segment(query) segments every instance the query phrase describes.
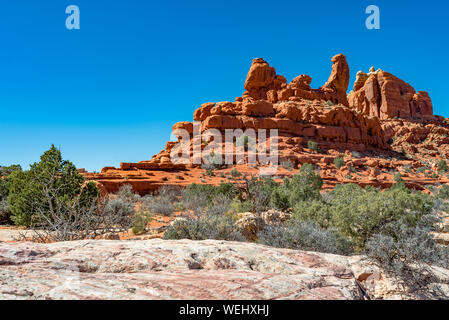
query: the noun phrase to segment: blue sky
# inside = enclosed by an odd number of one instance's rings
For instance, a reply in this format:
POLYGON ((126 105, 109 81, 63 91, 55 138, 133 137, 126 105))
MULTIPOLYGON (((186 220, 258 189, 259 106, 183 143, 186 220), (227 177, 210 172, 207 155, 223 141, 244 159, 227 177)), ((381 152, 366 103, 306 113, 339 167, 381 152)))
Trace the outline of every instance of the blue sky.
POLYGON ((418 90, 428 91, 433 101, 435 113, 448 117, 448 24, 449 5, 447 1, 262 1, 227 1, 60 0, 34 1, 2 1, 0 12, 0 133, 0 166, 18 163, 27 168, 53 143, 61 148, 64 156, 81 168, 98 171, 105 166, 118 166, 120 162, 132 162, 149 159, 163 148, 171 133, 171 126, 177 121, 191 121, 194 110, 204 102, 233 100, 242 94, 245 77, 253 58, 261 56, 289 80, 300 74, 308 74, 313 77, 312 87, 319 87, 327 80, 331 69, 331 57, 338 53, 346 54, 351 70, 351 87, 358 69, 367 71, 371 65, 389 71, 408 82, 418 90), (381 9, 381 30, 365 29, 365 7, 376 4, 381 9), (79 6, 81 13, 81 30, 67 30, 65 8, 72 4, 79 6))

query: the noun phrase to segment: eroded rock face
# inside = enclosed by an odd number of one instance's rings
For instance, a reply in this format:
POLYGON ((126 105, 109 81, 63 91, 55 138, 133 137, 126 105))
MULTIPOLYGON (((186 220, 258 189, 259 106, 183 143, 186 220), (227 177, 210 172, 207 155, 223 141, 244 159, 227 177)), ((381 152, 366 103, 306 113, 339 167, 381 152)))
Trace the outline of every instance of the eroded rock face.
POLYGON ((407 83, 391 74, 382 70, 378 70, 368 73, 359 72, 352 92, 348 97, 350 107, 355 109, 364 114, 370 116, 376 116, 382 119, 405 118, 433 118, 433 108, 431 100, 428 93, 421 91, 417 93, 414 88, 407 83))

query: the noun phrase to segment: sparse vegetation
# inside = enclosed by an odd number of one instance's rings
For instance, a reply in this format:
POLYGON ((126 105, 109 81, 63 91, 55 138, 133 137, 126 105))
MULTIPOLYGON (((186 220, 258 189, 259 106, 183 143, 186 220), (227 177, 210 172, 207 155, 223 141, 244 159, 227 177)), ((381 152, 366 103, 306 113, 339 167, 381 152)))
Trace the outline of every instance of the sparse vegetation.
POLYGON ((147 211, 141 211, 137 213, 136 213, 132 220, 132 230, 135 235, 143 234, 146 230, 147 226, 151 221, 153 217, 151 213, 147 211))
POLYGON ((294 164, 292 161, 286 160, 281 162, 281 167, 289 171, 292 171, 293 170, 295 165, 294 164))
POLYGON ((394 181, 397 183, 403 183, 402 175, 400 173, 396 173, 394 176, 394 181))
POLYGON ((235 168, 231 170, 230 173, 231 177, 235 179, 239 178, 243 175, 235 168))
POLYGON ((313 151, 317 152, 319 150, 318 143, 313 141, 309 140, 307 144, 308 148, 313 151))
POLYGON ((256 149, 256 142, 255 138, 252 137, 247 135, 242 135, 236 139, 235 146, 238 147, 243 147, 244 151, 255 151, 256 149))
POLYGON ((445 173, 449 171, 449 166, 447 164, 446 160, 443 160, 443 159, 438 162, 438 171, 442 173, 445 173))
POLYGON ((337 169, 339 169, 344 166, 345 163, 343 158, 341 157, 336 157, 334 160, 334 164, 337 169))
POLYGON ((305 250, 345 255, 350 255, 353 251, 352 244, 350 240, 344 237, 334 229, 323 229, 311 222, 306 222, 302 223, 291 223, 285 226, 270 226, 264 229, 260 234, 259 243, 275 247, 301 250, 305 250))
POLYGON ((201 240, 214 239, 232 241, 245 241, 245 239, 235 225, 235 221, 230 217, 223 215, 210 214, 202 217, 191 219, 177 219, 166 231, 164 235, 164 240, 175 240, 182 239, 201 240))
POLYGON ((164 186, 160 188, 157 195, 148 195, 143 198, 142 209, 151 213, 154 214, 171 215, 173 212, 175 207, 175 203, 178 202, 182 192, 180 188, 169 186, 164 186))
MULTIPOLYGON (((187 239, 198 240, 213 239, 237 241, 247 241, 236 222, 242 212, 251 212, 257 214, 270 210, 282 213, 289 217, 286 221, 266 226, 264 230, 258 232, 257 242, 276 247, 325 252, 345 255, 364 254, 411 290, 420 291, 425 295, 431 291, 426 287, 437 278, 430 265, 449 267, 447 248, 438 246, 432 235, 438 220, 436 213, 447 209, 449 201, 449 185, 437 185, 429 189, 433 195, 407 189, 399 172, 394 175, 395 184, 390 189, 382 190, 371 187, 362 188, 356 184, 339 184, 330 192, 322 193, 323 180, 312 164, 303 164, 297 173, 279 183, 269 178, 242 175, 235 167, 230 173, 233 183, 223 183, 218 186, 193 184, 184 189, 165 186, 155 194, 141 197, 135 193, 130 185, 123 186, 116 194, 101 198, 95 184, 86 182, 70 162, 63 160, 59 150, 53 147, 28 171, 22 171, 18 168, 2 169, 3 175, 0 179, 0 223, 11 212, 11 218, 14 223, 34 228, 33 240, 41 242, 92 239, 111 234, 115 235, 132 227, 133 234, 143 234, 155 214, 170 215, 176 210, 185 211, 182 218, 177 218, 164 234, 164 239, 187 239)), ((345 165, 343 157, 335 157, 334 164, 337 169, 345 165)), ((281 163, 284 168, 293 169, 293 163, 281 163)), ((438 163, 439 172, 444 172, 444 165, 438 163)), ((422 166, 422 172, 426 172, 427 167, 422 166)))

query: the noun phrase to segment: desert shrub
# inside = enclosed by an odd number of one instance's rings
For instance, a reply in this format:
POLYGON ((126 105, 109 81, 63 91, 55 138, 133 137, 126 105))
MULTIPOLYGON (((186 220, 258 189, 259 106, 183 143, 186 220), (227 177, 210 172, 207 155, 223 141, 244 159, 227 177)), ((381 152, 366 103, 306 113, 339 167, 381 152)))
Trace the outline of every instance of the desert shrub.
POLYGON ((220 154, 216 154, 212 152, 211 153, 209 156, 205 157, 205 163, 203 163, 201 167, 206 170, 211 170, 220 169, 223 165, 223 156, 220 154))
POLYGON ((284 179, 283 184, 273 190, 271 198, 271 204, 275 209, 286 210, 294 207, 296 203, 309 200, 317 199, 321 198, 320 192, 323 182, 321 176, 314 171, 312 164, 304 164, 301 168, 298 174, 293 175, 292 179, 286 178, 284 179))
POLYGON ((186 210, 191 210, 198 214, 202 212, 209 204, 212 200, 215 194, 215 189, 212 185, 191 184, 184 190, 182 194, 181 203, 182 207, 186 210))
POLYGON ((11 223, 10 216, 10 209, 9 204, 7 198, 8 198, 9 190, 7 182, 7 179, 0 176, 0 224, 7 224, 11 223))
POLYGON ((449 171, 449 168, 445 159, 444 161, 443 159, 438 162, 438 169, 439 171, 444 173, 449 171))
POLYGON ((333 106, 334 104, 332 101, 328 100, 327 99, 326 105, 329 106, 333 106))
POLYGON ((137 213, 136 213, 132 219, 132 229, 133 233, 137 235, 145 232, 148 224, 152 219, 152 215, 150 212, 146 211, 141 211, 137 213))
POLYGON ((0 225, 5 224, 11 224, 12 221, 10 219, 10 211, 9 204, 6 198, 2 200, 0 200, 0 225))
POLYGON ((416 169, 416 172, 419 173, 425 173, 427 169, 427 167, 420 167, 416 169))
POLYGON ((117 197, 110 197, 106 202, 104 206, 103 212, 107 215, 110 216, 130 216, 134 213, 135 207, 133 202, 128 199, 121 198, 117 197))
POLYGON ((317 142, 316 142, 309 140, 307 144, 308 148, 313 151, 318 151, 319 149, 317 142))
POLYGON ((160 196, 150 196, 148 195, 143 198, 142 207, 142 209, 146 210, 154 214, 169 215, 171 215, 174 211, 174 205, 170 200, 169 198, 160 196))
POLYGON ((396 183, 400 183, 403 182, 402 175, 400 173, 396 173, 394 176, 394 180, 396 183))
POLYGON ((336 185, 334 189, 323 196, 324 200, 329 203, 331 203, 335 206, 339 205, 346 206, 352 202, 354 198, 362 195, 366 192, 376 192, 380 190, 370 187, 364 189, 358 185, 353 183, 348 184, 340 184, 336 185))
POLYGON ((213 198, 212 202, 209 205, 206 211, 206 214, 211 215, 223 215, 227 213, 230 209, 232 201, 232 197, 231 199, 228 195, 222 194, 218 194, 217 196, 213 198))
POLYGON ((359 251, 363 250, 368 239, 375 234, 380 233, 389 235, 396 222, 400 222, 411 227, 415 227, 420 219, 424 216, 432 213, 435 207, 435 200, 430 196, 421 192, 411 192, 402 184, 398 184, 391 188, 382 192, 378 189, 372 187, 362 188, 355 184, 336 185, 332 191, 312 201, 308 200, 296 204, 293 211, 292 220, 301 222, 312 221, 325 228, 336 228, 339 232, 353 241, 359 251))
POLYGON ((58 213, 54 212, 56 205, 71 207, 75 201, 79 202, 80 210, 83 210, 83 205, 89 206, 92 200, 96 200, 99 195, 99 190, 90 183, 88 188, 82 188, 84 181, 83 177, 71 162, 63 159, 60 151, 53 146, 41 156, 40 162, 35 163, 31 166, 29 171, 15 171, 8 177, 9 201, 12 221, 18 225, 31 226, 33 217, 37 215, 41 218, 44 216, 54 216, 58 213), (81 197, 78 201, 77 197, 81 197))
POLYGON ((44 243, 48 242, 69 241, 87 239, 95 239, 100 236, 107 235, 116 236, 121 232, 129 230, 134 212, 134 203, 126 199, 114 197, 109 197, 101 199, 90 199, 89 203, 79 195, 67 202, 64 198, 53 196, 54 192, 44 195, 44 199, 52 203, 52 208, 48 211, 36 211, 30 225, 33 234, 22 234, 21 239, 44 243))
POLYGON ((449 200, 449 185, 445 185, 447 184, 443 185, 442 185, 438 191, 437 196, 438 198, 446 200, 449 200))
POLYGON ((235 168, 233 168, 230 172, 232 178, 236 178, 235 179, 240 177, 243 175, 235 168))
POLYGON ((352 200, 342 202, 345 204, 331 202, 333 214, 332 215, 332 224, 343 234, 350 237, 356 243, 359 248, 363 248, 367 240, 373 235, 377 233, 387 234, 388 235, 395 223, 399 221, 407 226, 414 227, 423 215, 431 213, 433 208, 433 199, 429 196, 421 192, 413 193, 402 186, 381 192, 374 190, 366 190, 357 196, 351 193, 352 200))
POLYGON ((293 170, 295 165, 294 164, 292 161, 286 160, 287 161, 282 161, 281 163, 281 167, 289 171, 292 171, 293 170))
POLYGON ((345 163, 343 158, 341 157, 336 157, 334 160, 334 164, 337 169, 339 169, 344 166, 345 163))
POLYGON ((236 139, 235 146, 238 147, 243 147, 244 151, 256 151, 256 141, 253 137, 246 135, 242 135, 236 139))
POLYGON ((128 184, 121 186, 116 194, 117 197, 129 200, 133 202, 137 202, 141 199, 140 195, 139 195, 135 193, 132 186, 128 184))
POLYGON ((168 240, 190 239, 191 240, 204 240, 211 239, 233 241, 245 241, 245 239, 235 225, 235 222, 232 218, 225 215, 206 215, 202 217, 194 219, 177 219, 165 232, 163 239, 168 240))
POLYGON ((446 247, 438 246, 431 232, 431 228, 428 223, 412 227, 398 222, 390 235, 380 234, 374 234, 368 241, 366 245, 366 253, 367 257, 392 276, 396 277, 404 286, 408 290, 416 294, 420 294, 422 298, 440 298, 445 297, 443 292, 430 288, 429 285, 440 281, 430 266, 433 265, 448 268, 448 251, 446 247))
POLYGON ((285 248, 311 251, 346 255, 350 255, 353 251, 351 241, 340 234, 334 229, 323 229, 311 222, 306 222, 302 223, 291 223, 284 226, 269 226, 259 233, 259 243, 279 248, 285 248))
POLYGON ((182 193, 181 198, 181 204, 183 208, 187 210, 191 210, 198 214, 202 213, 208 206, 210 206, 214 198, 220 195, 233 199, 239 192, 233 184, 229 183, 221 183, 218 187, 210 185, 192 184, 188 186, 182 193))
POLYGON ((237 199, 234 199, 230 204, 228 209, 227 214, 234 216, 238 213, 251 212, 253 209, 253 204, 249 201, 241 201, 237 199))
POLYGON ((270 203, 273 190, 277 188, 280 185, 272 179, 267 177, 259 179, 255 177, 251 177, 250 179, 245 179, 244 192, 247 202, 250 202, 252 204, 252 208, 247 211, 255 212, 259 213, 268 210, 270 207, 270 203))
POLYGON ((323 201, 314 200, 312 201, 305 201, 299 202, 294 206, 293 212, 292 219, 301 222, 314 222, 322 228, 326 228, 330 227, 332 217, 332 213, 331 206, 323 201))

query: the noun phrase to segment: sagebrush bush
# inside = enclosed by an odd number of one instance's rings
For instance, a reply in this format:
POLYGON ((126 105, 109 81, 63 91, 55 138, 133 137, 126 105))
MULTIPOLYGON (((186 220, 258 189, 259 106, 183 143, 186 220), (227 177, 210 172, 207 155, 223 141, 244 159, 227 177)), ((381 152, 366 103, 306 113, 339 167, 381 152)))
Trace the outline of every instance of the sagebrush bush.
POLYGON ((171 215, 174 211, 175 207, 173 202, 168 197, 160 196, 148 196, 148 195, 143 198, 142 208, 154 214, 169 215, 171 215))
POLYGON ((344 166, 345 163, 343 158, 341 157, 336 157, 334 160, 334 164, 337 169, 339 169, 344 166))
POLYGON ((243 147, 244 151, 256 151, 256 139, 250 136, 246 135, 242 135, 236 139, 235 146, 238 147, 243 147))
POLYGON ((438 162, 438 169, 439 171, 444 173, 449 171, 449 166, 447 164, 446 160, 443 160, 443 159, 438 162))
POLYGON ((230 199, 232 199, 239 194, 238 190, 233 184, 229 183, 222 183, 218 186, 207 185, 201 184, 192 184, 183 190, 182 193, 180 202, 183 209, 187 210, 191 210, 197 214, 203 213, 206 208, 210 206, 214 198, 220 195, 226 196, 230 199))
POLYGON ((129 217, 127 216, 132 216, 135 210, 135 206, 133 202, 128 199, 119 197, 114 197, 116 198, 112 198, 108 199, 108 200, 104 206, 104 211, 106 215, 113 216, 124 216, 129 217))
POLYGON ((246 241, 235 224, 235 222, 232 218, 225 215, 215 215, 206 215, 200 218, 192 219, 177 219, 165 232, 163 239, 168 240, 190 239, 191 240, 206 240, 211 239, 233 241, 246 241))
POLYGON ((308 148, 313 151, 317 151, 319 150, 318 143, 313 141, 309 140, 307 144, 308 148))
POLYGON ((430 266, 439 266, 445 268, 449 267, 448 251, 447 247, 437 245, 432 233, 432 228, 427 221, 414 227, 411 227, 401 223, 397 223, 390 234, 375 234, 367 241, 365 254, 366 252, 367 257, 392 276, 396 277, 400 281, 404 284, 406 289, 417 294, 421 294, 421 298, 447 298, 444 293, 438 290, 432 290, 428 285, 441 281, 430 266))
POLYGON ((137 202, 141 199, 140 195, 136 194, 133 189, 133 187, 129 184, 127 184, 120 187, 118 193, 117 191, 116 195, 118 198, 127 199, 133 202, 137 202))
POLYGON ((218 194, 212 201, 208 206, 206 210, 206 214, 221 215, 223 215, 229 212, 231 206, 232 200, 229 196, 222 194, 218 194))
POLYGON ((150 212, 146 211, 140 211, 135 214, 132 220, 132 229, 133 233, 137 235, 145 232, 148 224, 152 219, 152 215, 150 212))
POLYGON ((281 167, 289 171, 292 171, 294 169, 295 165, 292 161, 288 160, 286 160, 281 162, 281 167))
POLYGON ((302 223, 291 223, 284 226, 267 226, 264 230, 259 233, 259 243, 275 247, 329 253, 345 255, 349 255, 353 253, 353 245, 349 239, 344 237, 334 229, 323 229, 312 222, 306 222, 302 223))
POLYGON ((443 185, 442 185, 438 191, 437 196, 438 198, 442 199, 449 200, 449 185, 445 185, 447 184, 443 185))

